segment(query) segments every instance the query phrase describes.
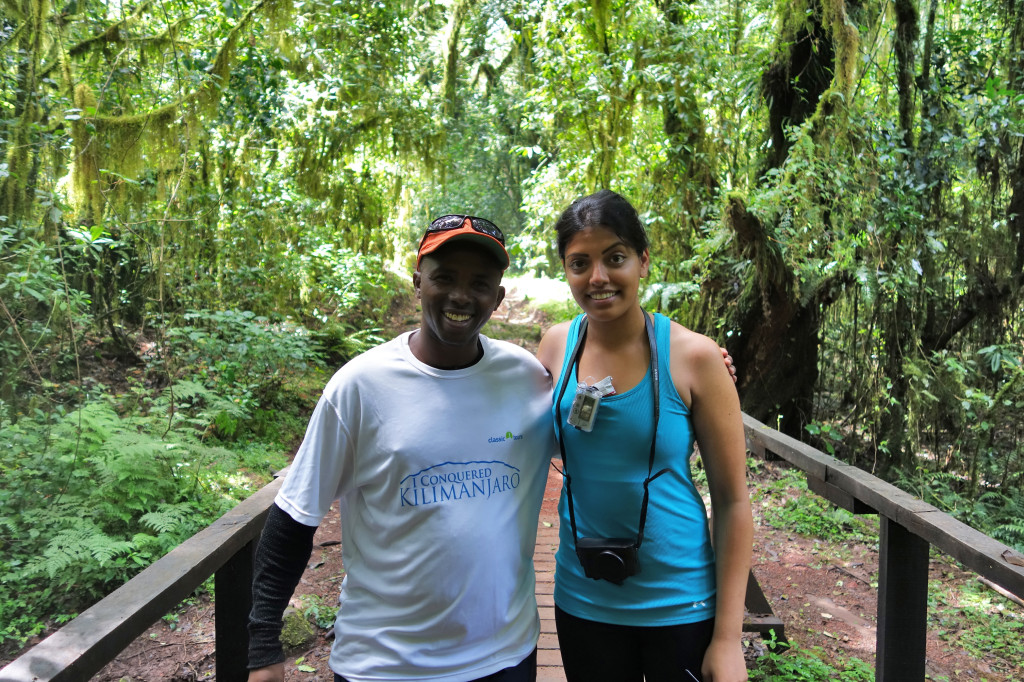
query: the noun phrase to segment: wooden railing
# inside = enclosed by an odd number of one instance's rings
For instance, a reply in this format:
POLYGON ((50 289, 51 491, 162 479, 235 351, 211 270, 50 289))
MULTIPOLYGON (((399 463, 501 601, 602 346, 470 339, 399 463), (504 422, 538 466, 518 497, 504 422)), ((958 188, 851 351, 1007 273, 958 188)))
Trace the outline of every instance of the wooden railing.
POLYGON ((950 555, 981 576, 1020 597, 1024 597, 1024 556, 1005 545, 977 531, 930 505, 858 468, 844 463, 744 415, 748 449, 755 454, 783 459, 805 472, 810 489, 852 513, 878 513, 880 529, 876 654, 876 682, 916 682, 925 678, 929 550, 931 545, 950 555))
MULTIPOLYGON (((252 496, 0 671, 0 682, 86 681, 149 627, 177 605, 210 576, 215 576, 216 678, 220 682, 246 679, 246 623, 250 605, 254 549, 268 510, 280 486, 280 478, 252 496)), ((744 416, 748 448, 756 455, 783 459, 805 472, 811 489, 838 505, 855 513, 877 513, 880 517, 880 563, 877 622, 876 679, 881 682, 913 682, 924 680, 929 546, 936 546, 975 572, 1019 597, 1024 597, 1024 556, 885 482, 744 416)), ((768 605, 752 579, 747 598, 748 610, 761 616, 747 617, 753 631, 765 631, 773 621, 768 605)))

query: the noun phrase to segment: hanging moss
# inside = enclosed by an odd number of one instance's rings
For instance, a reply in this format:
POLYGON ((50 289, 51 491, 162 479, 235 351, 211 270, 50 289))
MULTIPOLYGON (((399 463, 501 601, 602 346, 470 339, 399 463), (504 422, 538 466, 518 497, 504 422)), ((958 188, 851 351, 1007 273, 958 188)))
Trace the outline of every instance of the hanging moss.
POLYGON ((0 183, 0 215, 5 215, 9 224, 16 224, 26 217, 31 205, 31 194, 30 179, 34 162, 35 147, 31 139, 34 127, 38 121, 40 114, 34 95, 39 78, 37 72, 43 49, 43 29, 51 11, 50 3, 46 0, 28 0, 26 10, 28 17, 25 30, 20 35, 19 47, 26 56, 19 73, 21 90, 23 97, 20 101, 21 112, 16 109, 17 122, 9 135, 6 159, 8 176, 0 183))
POLYGON ((448 33, 446 43, 446 61, 442 84, 444 108, 444 115, 446 119, 456 116, 457 108, 456 89, 458 65, 458 42, 461 30, 462 24, 472 5, 472 0, 459 0, 453 8, 448 27, 448 33))
POLYGON ((781 3, 776 58, 766 71, 762 79, 762 92, 768 103, 770 135, 772 142, 765 169, 783 166, 791 144, 786 133, 789 126, 800 126, 814 114, 821 96, 828 88, 833 79, 832 73, 834 54, 829 32, 824 28, 821 9, 817 2, 799 1, 791 3, 781 3))
POLYGON ((846 0, 821 0, 826 27, 830 32, 834 46, 833 50, 835 55, 832 88, 848 99, 852 93, 855 82, 860 43, 860 37, 857 27, 848 16, 846 0))
MULTIPOLYGON (((99 168, 99 156, 96 142, 88 132, 87 125, 82 118, 72 123, 72 138, 75 155, 73 163, 71 204, 76 210, 76 223, 97 224, 102 221, 103 211, 103 199, 101 191, 99 168)), ((95 111, 97 104, 96 98, 90 87, 86 83, 81 83, 74 89, 74 103, 76 108, 84 112, 95 111)))
POLYGON ((833 61, 831 66, 833 76, 830 86, 822 94, 810 122, 809 134, 816 144, 824 145, 819 154, 825 157, 829 152, 834 135, 843 133, 847 128, 842 120, 831 120, 836 114, 841 119, 845 118, 846 107, 852 95, 856 81, 856 68, 859 56, 860 38, 858 30, 848 16, 846 0, 821 0, 824 20, 823 24, 831 39, 833 61))
MULTIPOLYGON (((228 82, 236 55, 239 36, 259 17, 266 17, 272 26, 280 26, 291 7, 291 0, 262 0, 252 6, 232 28, 218 51, 209 72, 210 78, 193 91, 174 101, 144 113, 113 116, 96 113, 97 101, 87 86, 80 85, 75 88, 76 107, 83 110, 82 119, 73 124, 72 131, 76 154, 74 165, 74 182, 76 205, 80 220, 101 221, 104 211, 104 199, 117 205, 132 196, 133 192, 128 183, 117 178, 106 186, 101 182, 99 168, 116 168, 120 177, 135 181, 145 171, 182 189, 187 186, 188 173, 183 174, 183 151, 194 148, 204 120, 216 115, 224 84, 228 82)), ((126 22, 120 22, 90 41, 97 43, 123 40, 123 32, 126 22)), ((153 45, 143 45, 142 52, 165 40, 173 42, 177 28, 172 27, 153 45)), ((131 17, 138 18, 138 10, 131 17)))
POLYGON ((769 125, 772 147, 767 164, 768 168, 781 167, 790 151, 791 143, 786 132, 786 127, 807 124, 806 132, 816 144, 830 146, 833 135, 846 129, 841 123, 833 120, 833 116, 843 114, 856 84, 860 41, 858 29, 849 16, 847 0, 801 0, 793 3, 783 3, 779 15, 779 31, 778 56, 766 71, 762 81, 762 91, 769 103, 769 125))

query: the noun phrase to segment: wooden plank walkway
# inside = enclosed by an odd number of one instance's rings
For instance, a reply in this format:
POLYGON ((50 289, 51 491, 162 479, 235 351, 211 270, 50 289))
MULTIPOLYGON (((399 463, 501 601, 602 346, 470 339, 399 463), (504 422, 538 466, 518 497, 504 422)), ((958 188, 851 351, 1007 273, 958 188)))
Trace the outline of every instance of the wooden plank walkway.
POLYGON ((557 504, 563 480, 558 473, 552 470, 549 474, 539 521, 534 561, 536 573, 536 592, 540 618, 541 632, 538 644, 538 682, 564 682, 565 678, 555 630, 553 593, 555 564, 554 553, 558 545, 558 523, 557 504))

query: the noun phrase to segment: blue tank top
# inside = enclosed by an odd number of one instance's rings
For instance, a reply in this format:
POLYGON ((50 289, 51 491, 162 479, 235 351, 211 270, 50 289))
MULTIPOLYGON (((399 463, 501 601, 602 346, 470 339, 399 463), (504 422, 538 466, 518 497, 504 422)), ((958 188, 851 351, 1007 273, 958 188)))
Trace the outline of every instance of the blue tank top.
MULTIPOLYGON (((556 566, 554 599, 558 607, 570 614, 588 620, 621 625, 642 626, 673 625, 703 621, 714 616, 715 594, 714 558, 703 500, 691 481, 690 460, 694 443, 691 415, 674 386, 670 370, 670 320, 661 314, 653 315, 660 370, 660 418, 653 471, 669 469, 650 484, 650 497, 643 541, 639 553, 640 572, 619 585, 586 577, 576 555, 564 486, 559 503, 560 524, 556 566)), ((562 374, 555 386, 556 400, 567 371, 572 373, 561 401, 562 424, 554 424, 563 434, 572 489, 578 537, 637 537, 644 481, 647 476, 653 421, 653 393, 650 367, 640 383, 626 392, 603 397, 592 432, 585 432, 566 425, 577 382, 575 369, 569 366, 578 338, 582 315, 573 320, 567 338, 562 374)))

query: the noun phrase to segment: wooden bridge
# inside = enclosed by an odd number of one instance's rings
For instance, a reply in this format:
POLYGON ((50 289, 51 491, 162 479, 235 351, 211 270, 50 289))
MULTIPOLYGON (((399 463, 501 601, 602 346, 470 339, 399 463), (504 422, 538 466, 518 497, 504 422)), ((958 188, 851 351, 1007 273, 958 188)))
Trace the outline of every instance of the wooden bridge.
MULTIPOLYGON (((892 485, 744 416, 748 448, 757 456, 783 459, 806 473, 810 489, 853 513, 880 515, 880 530, 876 657, 876 680, 883 682, 911 682, 925 679, 928 568, 929 550, 933 546, 953 557, 970 570, 1018 596, 1024 598, 1024 556, 892 485)), ((150 626, 186 598, 212 574, 215 580, 216 672, 220 682, 246 679, 247 634, 246 630, 255 547, 267 513, 281 483, 280 479, 265 487, 0 671, 0 682, 88 680, 150 626)), ((771 629, 783 636, 783 624, 775 617, 752 575, 748 586, 745 630, 764 633, 771 629)), ((543 615, 547 607, 546 579, 538 579, 538 598, 543 615)), ((552 669, 557 665, 551 650, 543 664, 552 669)), ((538 572, 549 570, 538 556, 538 572)), ((539 536, 550 544, 550 533, 539 536)))

